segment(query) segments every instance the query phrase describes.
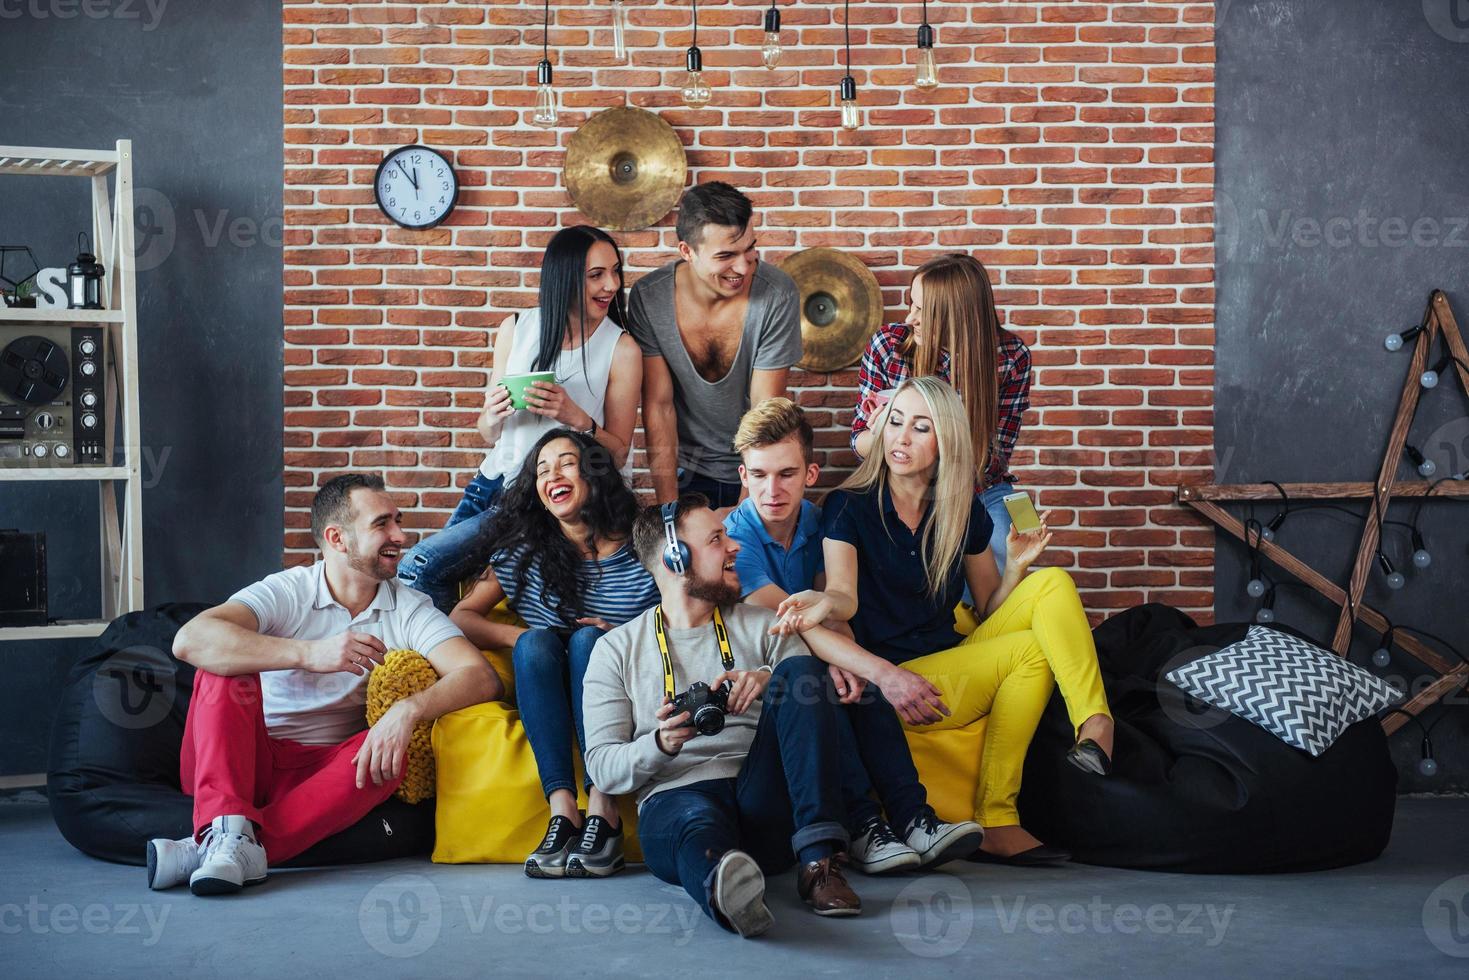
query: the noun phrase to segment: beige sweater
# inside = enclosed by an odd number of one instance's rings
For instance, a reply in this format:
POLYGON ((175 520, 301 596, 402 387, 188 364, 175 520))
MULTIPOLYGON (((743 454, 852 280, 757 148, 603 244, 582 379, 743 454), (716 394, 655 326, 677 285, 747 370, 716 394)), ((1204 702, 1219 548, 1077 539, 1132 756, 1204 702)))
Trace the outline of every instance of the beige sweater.
MULTIPOLYGON (((636 792, 639 808, 654 793, 705 780, 732 777, 739 773, 754 737, 762 706, 758 701, 739 716, 727 716, 724 730, 715 736, 695 736, 684 743, 676 756, 665 755, 655 740, 658 723, 656 716, 664 696, 663 671, 651 609, 601 638, 593 652, 584 682, 583 703, 587 770, 596 788, 613 796, 636 792)), ((737 670, 772 669, 787 657, 808 653, 799 638, 770 636, 767 629, 776 619, 770 610, 747 603, 721 609, 737 670)), ((723 671, 713 623, 689 630, 665 628, 674 670, 675 692, 681 694, 695 681, 711 682, 723 671)))

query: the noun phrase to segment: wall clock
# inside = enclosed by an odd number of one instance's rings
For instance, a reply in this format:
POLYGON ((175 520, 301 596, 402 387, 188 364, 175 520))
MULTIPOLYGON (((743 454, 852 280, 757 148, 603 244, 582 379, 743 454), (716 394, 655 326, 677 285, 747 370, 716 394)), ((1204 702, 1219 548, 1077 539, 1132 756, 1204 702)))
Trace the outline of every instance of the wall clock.
POLYGON ((409 145, 390 151, 379 166, 374 181, 374 192, 378 205, 385 215, 403 227, 414 229, 429 229, 441 223, 453 212, 459 191, 458 179, 449 160, 436 150, 420 145, 409 145))

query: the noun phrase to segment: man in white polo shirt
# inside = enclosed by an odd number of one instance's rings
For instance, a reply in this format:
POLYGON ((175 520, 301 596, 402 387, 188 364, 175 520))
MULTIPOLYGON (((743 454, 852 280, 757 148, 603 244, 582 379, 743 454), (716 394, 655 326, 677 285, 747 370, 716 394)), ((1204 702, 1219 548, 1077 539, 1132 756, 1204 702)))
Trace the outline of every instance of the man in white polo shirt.
POLYGON ((226 894, 265 880, 268 859, 279 864, 356 822, 393 793, 404 774, 409 741, 416 726, 463 707, 501 697, 504 690, 488 662, 426 595, 398 585, 396 570, 406 541, 400 513, 378 476, 346 473, 325 483, 312 502, 312 530, 324 558, 315 564, 274 573, 191 620, 176 636, 172 652, 197 668, 182 749, 181 783, 194 798, 195 836, 181 841, 155 840, 148 844, 149 885, 157 890, 188 881, 195 895, 226 894), (391 649, 414 649, 424 655, 440 677, 430 688, 395 703, 369 730, 365 718, 367 677, 391 649))

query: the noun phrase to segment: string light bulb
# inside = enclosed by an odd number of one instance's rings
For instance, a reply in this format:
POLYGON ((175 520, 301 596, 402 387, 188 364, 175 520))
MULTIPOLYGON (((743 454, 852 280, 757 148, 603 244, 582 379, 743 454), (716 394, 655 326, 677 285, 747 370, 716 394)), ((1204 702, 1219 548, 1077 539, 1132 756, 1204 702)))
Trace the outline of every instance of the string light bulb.
POLYGON ((763 30, 762 61, 766 69, 773 69, 777 67, 783 51, 780 38, 781 24, 781 16, 774 0, 764 15, 763 30))
POLYGON ((1392 563, 1384 553, 1379 550, 1376 555, 1380 569, 1386 577, 1386 584, 1394 591, 1403 589, 1407 580, 1402 573, 1396 570, 1392 563))
POLYGON ((1410 461, 1415 465, 1420 476, 1431 479, 1437 472, 1437 465, 1435 461, 1426 457, 1415 445, 1405 444, 1404 451, 1410 461))
POLYGON ((611 20, 613 32, 613 48, 614 58, 620 63, 627 64, 628 56, 626 41, 626 32, 628 21, 626 6, 624 0, 611 0, 611 20))
POLYGON ((1440 376, 1453 360, 1452 354, 1446 354, 1429 369, 1421 374, 1420 383, 1424 389, 1433 389, 1439 384, 1440 376))
POLYGON ((689 107, 700 108, 708 104, 712 99, 712 91, 703 78, 702 54, 697 45, 698 17, 697 10, 697 0, 692 0, 692 35, 691 44, 686 54, 686 76, 681 91, 683 102, 689 107))
POLYGON ((532 123, 538 127, 547 128, 555 126, 558 121, 558 112, 556 96, 552 87, 553 71, 548 55, 549 11, 549 0, 543 0, 543 57, 537 67, 537 89, 535 106, 532 117, 532 123))
POLYGON ((924 0, 923 6, 922 21, 917 32, 917 53, 915 79, 915 86, 921 89, 930 89, 938 86, 937 69, 933 48, 934 44, 934 31, 927 19, 927 0, 924 0))
POLYGON ((1272 586, 1265 594, 1264 600, 1255 617, 1255 621, 1260 624, 1268 624, 1276 621, 1276 615, 1273 608, 1275 599, 1275 590, 1272 586))
POLYGON ((1391 333, 1385 338, 1384 345, 1389 352, 1396 352, 1401 350, 1405 343, 1424 331, 1424 327, 1420 325, 1415 325, 1403 331, 1391 333))

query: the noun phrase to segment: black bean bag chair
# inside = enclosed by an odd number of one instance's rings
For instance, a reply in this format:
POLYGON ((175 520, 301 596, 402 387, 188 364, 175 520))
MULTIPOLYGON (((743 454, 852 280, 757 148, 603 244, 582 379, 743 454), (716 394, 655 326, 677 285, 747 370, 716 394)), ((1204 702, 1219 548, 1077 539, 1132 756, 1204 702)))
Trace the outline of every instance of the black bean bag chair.
POLYGON ((1046 842, 1068 848, 1080 862, 1115 867, 1193 873, 1256 873, 1322 870, 1368 861, 1380 855, 1389 840, 1395 805, 1397 776, 1380 723, 1372 718, 1349 727, 1326 753, 1314 758, 1251 722, 1192 700, 1161 676, 1175 668, 1245 637, 1247 623, 1199 627, 1185 613, 1152 603, 1118 614, 1094 630, 1104 682, 1117 726, 1114 770, 1106 778, 1085 773, 1063 761, 1073 736, 1063 703, 1057 694, 1047 707, 1027 757, 1019 806, 1026 828, 1046 842))
MULTIPOLYGON (((121 616, 100 636, 94 649, 74 663, 64 687, 51 732, 47 787, 52 816, 65 839, 84 853, 110 861, 144 865, 146 840, 155 837, 180 839, 192 833, 192 799, 180 790, 179 759, 194 670, 170 654, 176 630, 207 606, 196 604, 168 604, 121 616)), ((431 853, 434 839, 433 800, 413 806, 392 797, 350 828, 322 841, 285 864, 297 867, 364 862, 431 853)))

